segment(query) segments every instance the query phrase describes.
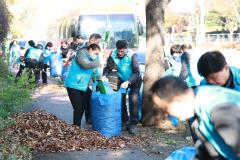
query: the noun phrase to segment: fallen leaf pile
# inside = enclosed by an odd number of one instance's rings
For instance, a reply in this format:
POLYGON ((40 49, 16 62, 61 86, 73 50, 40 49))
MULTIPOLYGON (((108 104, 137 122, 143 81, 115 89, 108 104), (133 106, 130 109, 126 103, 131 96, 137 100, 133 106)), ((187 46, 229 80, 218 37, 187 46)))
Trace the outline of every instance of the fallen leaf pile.
POLYGON ((107 139, 97 132, 93 131, 88 131, 80 128, 76 126, 70 125, 60 120, 55 116, 43 111, 37 111, 27 113, 23 113, 11 118, 16 121, 16 125, 7 129, 7 134, 17 137, 18 141, 23 144, 26 145, 36 151, 45 152, 77 151, 82 150, 90 150, 113 149, 118 149, 133 145, 140 145, 146 142, 146 138, 138 136, 130 137, 114 137, 110 139, 107 139))

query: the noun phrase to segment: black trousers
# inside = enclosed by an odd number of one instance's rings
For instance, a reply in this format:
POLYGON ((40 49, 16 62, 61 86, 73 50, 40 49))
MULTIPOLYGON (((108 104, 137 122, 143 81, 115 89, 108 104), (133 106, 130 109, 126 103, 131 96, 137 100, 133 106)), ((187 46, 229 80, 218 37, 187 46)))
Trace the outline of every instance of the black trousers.
POLYGON ((92 123, 91 116, 91 108, 90 103, 92 92, 92 90, 88 88, 86 94, 86 100, 85 98, 86 102, 85 113, 86 122, 87 124, 91 124, 92 123))
POLYGON ((73 124, 79 126, 81 126, 81 121, 83 114, 86 109, 86 93, 88 93, 80 90, 73 89, 68 87, 67 88, 68 95, 72 105, 73 109, 73 124))
MULTIPOLYGON (((129 95, 129 114, 128 116, 128 111, 126 103, 126 95, 127 93, 122 94, 122 122, 125 123, 129 121, 131 122, 129 123, 135 125, 137 124, 139 120, 138 113, 138 109, 140 101, 140 89, 142 81, 143 80, 138 80, 138 81, 131 85, 130 86, 128 89, 129 90, 130 88, 129 95)), ((118 85, 119 88, 120 86, 123 82, 120 81, 118 85)))
MULTIPOLYGON (((35 83, 38 83, 40 79, 40 65, 38 61, 34 59, 27 59, 26 62, 26 68, 27 68, 34 72, 35 78, 35 83)), ((30 79, 32 75, 31 76, 32 72, 30 72, 29 76, 29 80, 30 79)))
POLYGON ((42 77, 42 81, 43 83, 47 83, 47 71, 48 65, 46 64, 43 65, 42 77))
POLYGON ((22 73, 25 68, 25 65, 21 64, 20 65, 19 70, 17 74, 16 73, 16 78, 17 78, 21 77, 22 73))

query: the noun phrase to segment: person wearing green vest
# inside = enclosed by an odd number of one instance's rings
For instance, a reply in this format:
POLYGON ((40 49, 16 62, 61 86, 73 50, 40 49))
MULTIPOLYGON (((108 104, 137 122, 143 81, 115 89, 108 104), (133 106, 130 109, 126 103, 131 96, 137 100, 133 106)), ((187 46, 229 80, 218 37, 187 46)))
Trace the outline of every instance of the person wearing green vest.
MULTIPOLYGON (((92 44, 96 44, 99 45, 101 41, 102 37, 100 34, 96 33, 92 33, 89 38, 88 42, 81 44, 83 43, 78 43, 78 49, 83 50, 85 50, 86 51, 88 46, 92 44)), ((88 87, 86 95, 87 98, 85 114, 86 122, 87 125, 91 125, 92 121, 91 118, 90 101, 92 93, 92 90, 88 87)), ((98 80, 99 80, 100 75, 96 73, 95 75, 98 77, 95 77, 97 81, 98 80)), ((95 68, 94 67, 94 72, 95 72, 99 71, 99 67, 95 68)), ((99 54, 98 57, 96 58, 99 58, 99 54)))
POLYGON ((73 107, 73 124, 78 126, 81 127, 81 121, 84 111, 86 112, 87 102, 90 100, 88 100, 87 91, 90 82, 94 73, 93 74, 93 69, 100 66, 100 63, 97 57, 99 53, 101 50, 98 44, 92 44, 88 46, 86 50, 77 50, 77 51, 76 55, 72 61, 72 63, 68 74, 64 82, 64 84, 67 90, 69 98, 73 107))
POLYGON ((137 55, 133 53, 129 48, 128 50, 128 42, 125 40, 118 40, 116 43, 116 48, 118 49, 113 50, 111 54, 108 58, 106 67, 104 68, 103 75, 103 80, 109 75, 114 68, 118 69, 117 70, 118 78, 118 88, 123 88, 127 90, 129 89, 129 108, 130 118, 129 118, 127 110, 126 101, 126 93, 123 94, 122 99, 122 119, 123 123, 127 124, 127 129, 128 130, 130 134, 135 134, 137 131, 137 126, 139 118, 138 117, 138 108, 140 101, 140 93, 139 93, 142 82, 142 80, 139 67, 137 55), (128 125, 128 121, 131 121, 128 125))
MULTIPOLYGON (((229 66, 223 54, 219 51, 208 51, 200 57, 197 64, 197 68, 199 75, 203 77, 202 81, 200 83, 201 86, 210 85, 215 85, 220 86, 238 91, 240 91, 240 69, 232 66, 229 66)), ((190 119, 190 125, 194 118, 194 117, 190 119)), ((193 136, 193 140, 195 141, 195 135, 191 135, 193 136)))
MULTIPOLYGON (((38 84, 40 79, 40 70, 41 66, 43 63, 43 53, 42 55, 43 46, 40 44, 39 44, 35 47, 29 47, 25 54, 26 58, 26 68, 27 68, 33 71, 35 76, 35 83, 38 84)), ((29 76, 31 76, 30 74, 29 76)))
POLYGON ((166 117, 170 115, 176 117, 180 120, 187 120, 195 115, 196 119, 192 124, 193 130, 199 139, 195 144, 198 151, 196 158, 200 160, 219 159, 223 159, 236 160, 240 159, 240 124, 239 126, 240 118, 240 96, 239 92, 219 86, 202 86, 198 87, 194 90, 188 87, 186 83, 177 77, 171 76, 166 76, 156 81, 151 88, 153 104, 159 109, 162 110, 166 117))
POLYGON ((197 66, 199 74, 200 75, 205 78, 201 81, 200 85, 216 85, 232 89, 238 91, 240 91, 240 69, 232 66, 229 66, 223 54, 219 51, 209 51, 204 54, 199 58, 197 66))
POLYGON ((43 84, 47 84, 47 69, 49 66, 49 59, 51 52, 53 52, 52 48, 53 46, 52 42, 47 42, 47 43, 43 52, 43 66, 41 74, 42 72, 42 82, 43 84))

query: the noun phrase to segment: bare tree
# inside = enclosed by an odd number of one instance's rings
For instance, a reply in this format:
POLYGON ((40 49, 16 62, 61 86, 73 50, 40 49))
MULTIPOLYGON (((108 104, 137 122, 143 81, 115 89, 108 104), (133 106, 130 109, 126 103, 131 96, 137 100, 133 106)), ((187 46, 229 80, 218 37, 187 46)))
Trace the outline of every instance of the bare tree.
POLYGON ((196 43, 197 45, 201 44, 205 42, 205 18, 207 10, 206 9, 206 0, 201 0, 194 2, 196 3, 196 7, 194 15, 194 17, 196 25, 196 43))
POLYGON ((145 0, 146 18, 146 34, 147 38, 146 39, 147 46, 146 55, 146 64, 144 80, 144 88, 143 111, 143 125, 147 126, 152 125, 153 125, 159 122, 158 119, 159 115, 153 114, 156 113, 150 97, 150 88, 154 82, 155 81, 159 78, 162 77, 165 71, 164 48, 163 50, 164 42, 164 12, 167 5, 170 1, 171 0, 145 0))

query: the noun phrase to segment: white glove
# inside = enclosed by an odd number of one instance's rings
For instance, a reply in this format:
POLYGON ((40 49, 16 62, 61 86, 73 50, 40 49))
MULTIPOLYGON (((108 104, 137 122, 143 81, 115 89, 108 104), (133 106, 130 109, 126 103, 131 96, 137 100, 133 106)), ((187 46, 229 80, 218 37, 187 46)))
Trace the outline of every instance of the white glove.
POLYGON ((104 76, 100 79, 104 82, 109 82, 108 78, 105 76, 104 76))
POLYGON ((126 81, 121 84, 121 88, 126 89, 129 87, 130 82, 128 81, 126 81))

